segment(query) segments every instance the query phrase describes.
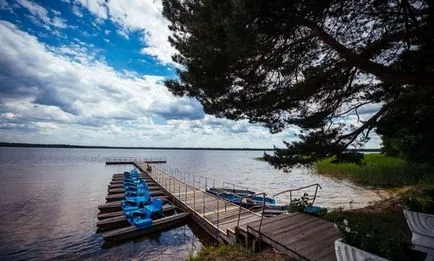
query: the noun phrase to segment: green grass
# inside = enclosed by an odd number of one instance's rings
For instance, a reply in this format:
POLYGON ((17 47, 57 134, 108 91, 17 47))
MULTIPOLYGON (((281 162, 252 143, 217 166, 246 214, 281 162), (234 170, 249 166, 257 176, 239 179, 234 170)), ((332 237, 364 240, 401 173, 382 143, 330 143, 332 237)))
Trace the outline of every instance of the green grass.
POLYGON ((202 247, 196 255, 190 255, 188 259, 190 261, 196 261, 217 260, 215 259, 224 260, 237 260, 246 258, 254 254, 246 249, 236 246, 221 244, 222 245, 214 246, 202 247))
POLYGON ((426 170, 420 166, 415 166, 408 164, 405 160, 386 156, 382 154, 366 154, 360 165, 353 163, 331 163, 335 158, 331 158, 319 161, 313 165, 319 174, 327 175, 342 179, 348 179, 357 183, 370 186, 379 187, 395 187, 416 184, 424 174, 426 170))

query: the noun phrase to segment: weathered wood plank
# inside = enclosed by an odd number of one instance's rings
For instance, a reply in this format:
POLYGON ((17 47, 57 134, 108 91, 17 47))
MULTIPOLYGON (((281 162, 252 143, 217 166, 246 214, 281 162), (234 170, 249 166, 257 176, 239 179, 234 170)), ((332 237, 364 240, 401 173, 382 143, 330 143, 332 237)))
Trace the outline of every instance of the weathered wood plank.
POLYGON ((316 255, 318 251, 324 248, 334 248, 334 241, 339 238, 339 233, 333 228, 328 227, 325 229, 321 230, 312 237, 307 237, 308 240, 299 241, 292 244, 291 246, 294 250, 302 253, 307 256, 311 254, 316 255))
POLYGON ((336 255, 334 247, 334 241, 340 237, 339 234, 335 234, 330 236, 326 238, 322 238, 321 243, 321 247, 311 247, 310 249, 306 250, 302 250, 304 255, 310 259, 312 260, 316 260, 320 261, 325 260, 336 260, 336 255))
POLYGON ((314 219, 308 218, 303 219, 304 215, 300 216, 302 217, 298 216, 296 222, 292 222, 287 225, 283 225, 279 228, 274 228, 273 230, 265 229, 264 228, 264 232, 265 232, 272 235, 273 236, 278 236, 282 234, 295 233, 297 233, 296 229, 300 229, 298 231, 303 230, 301 229, 306 229, 306 225, 308 227, 315 223, 315 222, 319 222, 318 219, 314 219))
MULTIPOLYGON (((316 224, 315 226, 311 226, 309 225, 303 226, 303 230, 296 234, 291 234, 291 236, 288 236, 289 233, 280 234, 280 235, 273 238, 277 241, 281 242, 285 245, 289 246, 296 243, 301 240, 305 241, 309 241, 317 237, 322 233, 328 230, 329 228, 328 224, 321 222, 315 222, 310 224, 316 224)), ((290 248, 293 249, 293 247, 290 248)))
MULTIPOLYGON (((276 216, 265 218, 264 219, 262 223, 262 226, 276 222, 278 222, 283 219, 287 219, 288 217, 289 216, 294 215, 298 215, 298 213, 287 213, 276 216)), ((260 222, 261 221, 257 221, 249 224, 247 225, 253 229, 258 230, 260 222)))

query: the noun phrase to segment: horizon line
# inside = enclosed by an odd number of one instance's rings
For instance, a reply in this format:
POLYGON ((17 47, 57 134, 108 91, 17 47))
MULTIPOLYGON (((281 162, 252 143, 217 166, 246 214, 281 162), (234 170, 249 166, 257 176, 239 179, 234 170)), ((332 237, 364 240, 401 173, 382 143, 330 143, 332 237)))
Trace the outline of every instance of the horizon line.
MULTIPOLYGON (((60 144, 48 144, 26 143, 2 142, 0 142, 0 147, 24 147, 57 148, 82 148, 84 149, 89 148, 89 149, 93 148, 116 149, 148 149, 159 150, 157 149, 166 150, 261 150, 272 151, 277 149, 275 148, 250 148, 246 147, 242 148, 238 147, 230 148, 232 147, 166 147, 144 146, 133 147, 129 146, 114 146, 92 145, 82 145, 60 144)), ((367 148, 363 149, 349 149, 347 150, 366 151, 380 151, 380 148, 367 148)))

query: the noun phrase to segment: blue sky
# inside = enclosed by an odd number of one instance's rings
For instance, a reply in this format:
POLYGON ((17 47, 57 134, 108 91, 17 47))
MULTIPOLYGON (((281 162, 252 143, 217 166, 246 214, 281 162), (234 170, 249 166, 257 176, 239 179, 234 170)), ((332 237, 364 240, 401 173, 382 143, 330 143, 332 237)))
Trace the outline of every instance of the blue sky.
MULTIPOLYGON (((282 140, 294 140, 298 132, 296 127, 272 136, 266 128, 243 121, 234 122, 204 114, 202 107, 195 99, 174 97, 163 85, 164 79, 176 77, 175 72, 177 65, 172 62, 171 57, 176 51, 167 40, 170 34, 168 23, 161 14, 162 5, 160 0, 51 0, 41 1, 19 0, 0 0, 0 142, 58 143, 90 145, 137 146, 215 147, 263 147, 282 146, 282 140)), ((379 139, 375 136, 366 147, 378 147, 379 139)))

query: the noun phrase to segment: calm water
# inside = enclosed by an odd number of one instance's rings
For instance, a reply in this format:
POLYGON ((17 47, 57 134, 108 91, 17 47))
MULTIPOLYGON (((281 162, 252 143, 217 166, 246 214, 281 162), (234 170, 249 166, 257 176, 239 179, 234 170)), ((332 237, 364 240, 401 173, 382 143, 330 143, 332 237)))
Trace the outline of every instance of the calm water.
POLYGON ((262 156, 263 152, 253 151, 131 150, 93 149, 13 148, 0 148, 0 260, 57 259, 99 259, 172 260, 184 259, 188 254, 195 251, 205 242, 210 240, 192 223, 164 232, 108 248, 103 247, 102 235, 96 232, 96 217, 98 212, 97 205, 104 203, 108 184, 113 173, 125 170, 128 166, 105 167, 105 158, 110 156, 121 157, 165 157, 171 166, 200 175, 245 186, 258 192, 276 193, 282 190, 318 182, 323 188, 317 200, 318 204, 328 207, 343 206, 347 208, 362 207, 380 198, 376 192, 357 187, 348 183, 316 175, 311 169, 296 169, 289 173, 279 172, 266 163, 253 158, 262 156))

